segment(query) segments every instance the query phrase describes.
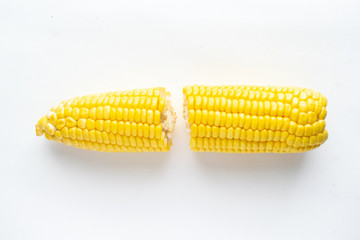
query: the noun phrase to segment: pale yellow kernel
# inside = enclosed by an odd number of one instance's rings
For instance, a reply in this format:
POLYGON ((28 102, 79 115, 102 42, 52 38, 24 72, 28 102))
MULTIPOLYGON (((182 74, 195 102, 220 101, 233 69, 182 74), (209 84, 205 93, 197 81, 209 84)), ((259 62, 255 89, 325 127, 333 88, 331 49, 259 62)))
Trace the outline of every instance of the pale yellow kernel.
POLYGON ((195 148, 196 146, 196 138, 192 137, 190 140, 190 146, 191 148, 195 148))
POLYGON ((283 116, 286 117, 290 117, 290 116, 292 112, 292 108, 290 104, 285 104, 284 107, 284 112, 283 116))
POLYGON ((219 136, 221 138, 225 138, 226 136, 226 128, 224 127, 220 127, 219 136))
POLYGON ((231 99, 227 99, 226 104, 225 111, 229 113, 231 113, 232 109, 232 100, 231 99))
POLYGON ((189 124, 193 124, 195 120, 195 111, 192 109, 187 112, 189 113, 188 122, 189 124))
POLYGON ((245 114, 244 113, 240 113, 239 116, 239 127, 243 128, 242 127, 244 126, 245 122, 245 114))
POLYGON ((76 139, 81 140, 83 140, 83 131, 81 129, 77 128, 76 128, 75 132, 76 136, 76 139))
POLYGON ((56 128, 55 126, 50 123, 47 123, 45 126, 45 132, 50 135, 51 135, 51 136, 55 134, 56 128))
POLYGON ((131 123, 130 127, 131 129, 131 135, 133 136, 137 136, 137 127, 136 123, 131 123))
POLYGON ((108 133, 111 131, 111 121, 110 120, 106 120, 105 122, 104 120, 104 131, 108 133))
POLYGON ((65 119, 58 119, 56 122, 56 128, 60 130, 65 126, 65 119))
POLYGON ((299 104, 299 111, 302 112, 306 113, 310 110, 309 109, 307 102, 303 101, 300 101, 299 104))
POLYGON ((102 120, 96 120, 95 122, 95 126, 96 130, 101 131, 103 131, 104 127, 104 121, 102 120))
POLYGON ((58 130, 56 130, 55 133, 55 137, 59 139, 62 139, 63 137, 60 131, 58 130))
POLYGON ((308 124, 307 123, 304 127, 304 136, 311 136, 313 132, 313 128, 312 125, 308 124))
POLYGON ((261 131, 257 130, 255 130, 254 133, 253 137, 253 141, 256 141, 257 142, 261 140, 261 131))
POLYGON ((271 117, 270 118, 270 128, 269 129, 274 131, 275 129, 276 131, 277 122, 277 118, 273 116, 271 117))
POLYGON ((147 123, 149 124, 153 124, 154 116, 154 112, 150 109, 148 110, 147 111, 147 123))
POLYGON ((296 136, 300 136, 300 137, 304 135, 305 127, 303 125, 299 125, 298 124, 297 129, 295 133, 296 136))
POLYGON ((76 119, 75 121, 72 117, 68 117, 65 119, 65 123, 68 128, 75 127, 76 125, 76 119))
POLYGON ((143 136, 146 138, 150 137, 149 136, 149 130, 150 128, 148 124, 144 124, 143 127, 143 136))
POLYGON ((301 92, 299 97, 301 101, 302 100, 306 100, 308 98, 308 94, 307 96, 306 92, 302 91, 304 92, 301 92))
POLYGON ((154 138, 155 136, 155 126, 154 125, 150 125, 149 128, 149 138, 154 138))
POLYGON ((64 138, 68 138, 69 136, 68 129, 69 128, 65 127, 61 129, 61 133, 64 138))
POLYGON ((269 135, 267 130, 262 130, 260 134, 260 141, 267 141, 269 135))
POLYGON ((214 108, 215 101, 213 97, 209 97, 208 100, 208 107, 206 108, 210 111, 215 109, 214 108))
POLYGON ((273 142, 267 142, 266 145, 266 152, 271 152, 273 150, 274 144, 273 142))
POLYGON ((251 126, 251 115, 245 115, 245 118, 244 129, 249 129, 251 126))
POLYGON ((310 137, 304 137, 302 138, 301 147, 305 147, 309 146, 310 139, 308 138, 310 137))
POLYGON ((269 115, 271 112, 271 103, 269 101, 265 101, 264 104, 264 113, 265 115, 269 115))
POLYGON ((69 128, 68 134, 69 132, 69 137, 72 139, 76 139, 76 127, 71 127, 73 128, 69 128))
POLYGON ((276 130, 281 130, 283 126, 284 122, 284 118, 280 117, 276 117, 276 130))
POLYGON ((111 133, 113 134, 117 134, 117 121, 111 121, 110 128, 111 133))
POLYGON ((235 128, 238 127, 239 123, 239 114, 237 113, 233 113, 232 116, 232 122, 231 126, 235 128))
POLYGON ((290 118, 291 120, 296 122, 297 120, 298 122, 299 116, 299 110, 295 108, 293 109, 292 110, 292 114, 291 112, 290 118))
POLYGON ((287 118, 283 118, 283 125, 281 129, 283 131, 287 131, 289 127, 291 120, 290 119, 286 117, 287 118))
POLYGON ((196 124, 200 124, 202 119, 201 120, 202 116, 202 111, 198 109, 197 111, 196 109, 195 116, 195 122, 196 124))
POLYGON ((159 99, 158 110, 162 112, 164 110, 165 104, 165 97, 162 97, 159 99))
POLYGON ((296 122, 292 121, 291 120, 288 131, 290 135, 291 134, 295 134, 296 131, 298 126, 296 122))
POLYGON ((282 102, 278 102, 277 105, 277 115, 280 116, 284 116, 285 112, 285 106, 282 102))
POLYGON ((126 122, 124 123, 125 131, 125 135, 127 136, 131 136, 131 126, 130 122, 126 122))
POLYGON ((139 137, 143 137, 143 124, 142 123, 138 123, 137 126, 137 136, 139 137))
POLYGON ((231 139, 233 138, 234 134, 234 128, 231 127, 227 129, 226 138, 231 139))
POLYGON ((212 137, 214 138, 218 138, 219 136, 219 131, 220 131, 218 127, 213 126, 212 129, 212 137))
POLYGON ((297 137, 296 136, 295 141, 293 146, 297 148, 301 146, 302 140, 302 138, 301 137, 297 137))
POLYGON ((86 119, 82 118, 77 121, 77 126, 81 129, 85 129, 86 127, 86 119))
POLYGON ((208 98, 206 97, 202 97, 202 102, 201 109, 207 109, 208 102, 208 98))
POLYGON ((91 108, 89 112, 89 117, 90 119, 94 119, 95 121, 96 117, 96 108, 94 107, 95 108, 91 108))
POLYGON ((64 118, 69 117, 71 117, 71 113, 72 109, 70 106, 66 106, 65 108, 64 106, 64 118))
POLYGON ((250 100, 246 100, 245 103, 245 114, 250 114, 252 109, 252 102, 250 100))
POLYGON ((289 135, 286 140, 287 145, 289 146, 293 146, 295 142, 295 136, 293 135, 289 135))
POLYGON ((253 130, 256 130, 258 127, 258 123, 259 121, 257 116, 253 115, 252 117, 251 115, 251 124, 250 128, 253 130))
POLYGON ((150 109, 154 111, 158 108, 158 98, 157 97, 153 97, 151 100, 151 102, 150 109))
POLYGON ((265 115, 267 116, 264 116, 265 122, 265 129, 270 129, 271 123, 271 117, 269 115, 265 115))
POLYGON ((307 124, 308 122, 308 115, 307 113, 301 112, 299 115, 298 123, 301 124, 307 124))
POLYGON ((216 126, 220 126, 221 117, 221 113, 218 111, 215 112, 214 125, 216 126))
POLYGON ((128 121, 132 122, 135 121, 135 109, 131 108, 132 109, 129 109, 128 115, 129 113, 128 117, 128 121))
POLYGON ((282 142, 286 141, 286 140, 289 135, 289 133, 287 132, 281 132, 280 142, 281 141, 282 142))
POLYGON ((204 125, 202 124, 201 123, 198 127, 198 132, 197 136, 200 137, 205 137, 206 133, 206 129, 204 125))
POLYGON ((103 109, 103 117, 105 120, 110 119, 110 113, 111 107, 109 106, 105 106, 103 109))
POLYGON ((320 121, 321 120, 324 120, 325 119, 327 115, 327 111, 325 107, 323 107, 319 116, 320 121))
POLYGON ((93 130, 89 131, 89 137, 91 142, 96 142, 96 130, 93 130))
POLYGON ((50 134, 49 135, 46 131, 45 134, 44 134, 46 139, 51 140, 49 141, 53 140, 53 138, 50 134))
POLYGON ((227 101, 225 97, 220 97, 220 111, 224 112, 226 108, 226 103, 227 101))
POLYGON ((96 108, 96 118, 99 119, 103 119, 103 114, 104 110, 103 106, 100 106, 96 108))
POLYGON ((239 139, 240 138, 241 130, 240 128, 235 128, 234 133, 234 139, 239 139))
POLYGON ((283 132, 279 131, 275 131, 274 134, 273 141, 280 141, 281 137, 281 133, 283 132))
POLYGON ((239 102, 239 113, 244 113, 245 109, 245 100, 244 99, 240 99, 239 102))
POLYGON ((154 113, 154 124, 156 124, 156 125, 160 123, 161 116, 161 112, 159 110, 155 110, 154 113))
POLYGON ((326 126, 326 122, 323 120, 319 120, 319 131, 318 129, 319 133, 325 132, 324 131, 326 126))
POLYGON ((321 125, 319 121, 317 123, 316 121, 313 125, 313 133, 311 134, 316 135, 319 133, 320 133, 320 131, 321 125))
POLYGON ((187 103, 188 109, 194 109, 194 108, 195 102, 194 104, 195 101, 193 96, 188 96, 187 99, 187 103))
POLYGON ((268 137, 267 141, 273 141, 275 134, 275 132, 270 130, 268 132, 268 137))
POLYGON ((277 116, 278 108, 277 103, 275 102, 271 102, 271 108, 270 115, 273 116, 277 116))
POLYGON ((80 111, 79 116, 80 118, 84 118, 84 119, 88 118, 89 114, 89 112, 88 108, 81 108, 80 111))
MULTIPOLYGON (((123 112, 122 110, 123 116, 122 117, 123 121, 128 121, 129 119, 129 109, 127 108, 123 108, 123 112)), ((147 110, 145 109, 144 109, 145 111, 147 110)))
POLYGON ((226 116, 225 123, 225 127, 228 128, 232 126, 233 116, 233 114, 229 113, 227 113, 226 116))
POLYGON ((239 103, 237 99, 233 99, 232 101, 232 105, 231 112, 233 113, 237 113, 238 111, 239 103))
POLYGON ((76 107, 72 109, 71 114, 71 115, 74 120, 78 120, 80 116, 80 112, 79 108, 76 107))
POLYGON ((327 105, 327 99, 324 95, 320 95, 320 99, 319 100, 320 104, 322 107, 326 107, 327 105))
POLYGON ((211 126, 207 126, 204 128, 206 128, 205 132, 206 130, 205 136, 206 138, 210 138, 211 136, 211 126))

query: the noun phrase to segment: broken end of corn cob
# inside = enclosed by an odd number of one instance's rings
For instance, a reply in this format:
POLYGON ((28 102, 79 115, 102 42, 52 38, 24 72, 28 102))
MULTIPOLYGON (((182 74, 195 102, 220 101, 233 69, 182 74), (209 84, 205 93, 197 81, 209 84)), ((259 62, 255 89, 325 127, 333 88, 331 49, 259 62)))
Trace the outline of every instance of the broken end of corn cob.
POLYGON ((45 135, 47 139, 84 149, 108 152, 158 152, 169 151, 172 144, 172 133, 174 129, 176 121, 176 115, 171 103, 171 98, 170 93, 163 88, 149 88, 90 95, 75 98, 61 102, 58 106, 54 107, 44 116, 39 120, 35 127, 37 136, 45 135))
POLYGON ((191 134, 190 145, 191 149, 195 151, 225 152, 232 153, 251 153, 264 152, 287 153, 304 152, 317 148, 328 139, 328 133, 325 126, 327 100, 325 96, 316 91, 310 89, 293 87, 231 86, 203 86, 195 85, 183 87, 184 101, 183 115, 185 119, 187 128, 191 134))

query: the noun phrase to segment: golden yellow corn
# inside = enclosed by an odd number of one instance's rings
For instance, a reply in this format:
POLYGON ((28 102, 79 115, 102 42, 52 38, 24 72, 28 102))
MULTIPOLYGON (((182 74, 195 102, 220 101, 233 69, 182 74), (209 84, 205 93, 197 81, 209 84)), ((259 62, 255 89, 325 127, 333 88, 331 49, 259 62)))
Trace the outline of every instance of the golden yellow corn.
POLYGON ((327 99, 320 93, 309 89, 292 87, 233 86, 196 86, 183 87, 184 101, 184 117, 191 134, 190 146, 193 151, 233 152, 248 153, 266 152, 289 153, 308 151, 318 147, 328 139, 328 133, 325 129, 325 123, 327 99))
POLYGON ((84 96, 65 101, 53 108, 43 117, 39 121, 36 125, 36 133, 39 137, 44 134, 47 139, 84 149, 94 150, 108 152, 137 152, 168 151, 172 143, 171 138, 171 134, 174 128, 176 119, 176 115, 171 105, 170 98, 170 93, 163 88, 158 88, 140 89, 125 91, 120 91, 84 96))

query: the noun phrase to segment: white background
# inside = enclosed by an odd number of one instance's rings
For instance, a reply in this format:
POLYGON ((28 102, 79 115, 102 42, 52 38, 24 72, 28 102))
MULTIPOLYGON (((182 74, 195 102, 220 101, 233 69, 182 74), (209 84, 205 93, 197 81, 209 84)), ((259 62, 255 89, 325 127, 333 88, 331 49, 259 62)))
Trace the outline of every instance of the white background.
POLYGON ((0 240, 55 239, 230 239, 337 239, 360 240, 360 154, 359 150, 360 30, 360 2, 356 0, 259 1, 105 1, 65 0, 61 1, 35 0, 30 1, 2 0, 0 4, 0 55, 1 149, 0 172, 0 240), (182 86, 193 83, 204 84, 240 84, 298 86, 316 89, 329 97, 327 127, 330 138, 320 149, 303 154, 203 154, 191 152, 182 117, 182 86), (38 119, 61 100, 89 93, 164 85, 172 94, 172 100, 178 115, 172 150, 168 153, 124 154, 99 153, 72 148, 35 136, 34 126, 38 119))

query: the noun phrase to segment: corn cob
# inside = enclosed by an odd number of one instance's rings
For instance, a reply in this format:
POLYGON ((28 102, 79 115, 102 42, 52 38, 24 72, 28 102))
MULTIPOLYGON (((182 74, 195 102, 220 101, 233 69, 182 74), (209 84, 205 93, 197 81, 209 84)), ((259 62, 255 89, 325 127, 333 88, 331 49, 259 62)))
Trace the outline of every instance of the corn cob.
POLYGON ((127 91, 120 91, 91 95, 70 99, 53 108, 43 117, 39 121, 36 125, 36 132, 37 136, 45 135, 48 140, 54 140, 58 142, 84 149, 94 150, 108 152, 137 152, 168 151, 172 143, 171 138, 171 134, 174 128, 176 119, 176 115, 171 105, 170 98, 170 93, 163 88, 150 88, 148 89, 139 89, 127 91))
POLYGON ((320 93, 309 89, 292 87, 233 86, 194 86, 183 87, 184 101, 184 117, 191 135, 190 146, 193 151, 201 151, 247 153, 268 152, 285 153, 304 152, 318 147, 328 139, 328 133, 325 129, 325 123, 327 99, 320 93))

